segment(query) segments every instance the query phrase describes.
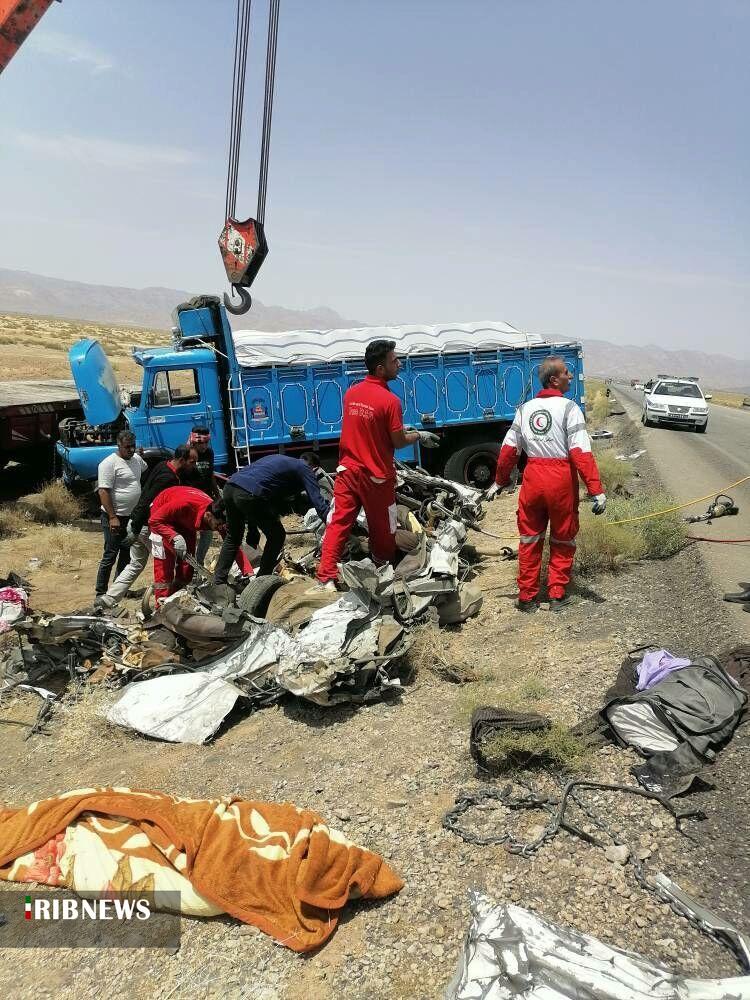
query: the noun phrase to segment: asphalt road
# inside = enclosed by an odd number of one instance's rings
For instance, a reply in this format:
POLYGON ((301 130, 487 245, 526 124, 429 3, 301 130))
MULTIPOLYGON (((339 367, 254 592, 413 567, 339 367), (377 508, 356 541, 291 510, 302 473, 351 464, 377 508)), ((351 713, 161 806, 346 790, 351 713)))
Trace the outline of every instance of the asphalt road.
MULTIPOLYGON (((642 428, 644 444, 652 461, 656 464, 666 488, 682 502, 711 493, 715 494, 750 473, 750 410, 737 410, 709 404, 709 424, 706 434, 699 434, 687 429, 666 427, 642 428)), ((717 592, 736 591, 738 581, 750 581, 750 544, 699 543, 717 592)), ((729 492, 741 510, 737 516, 718 519, 710 525, 701 523, 690 526, 689 533, 717 539, 750 538, 750 481, 729 492)), ((617 385, 614 392, 632 418, 640 420, 643 394, 617 385)), ((744 613, 741 605, 726 604, 727 608, 740 635, 750 641, 750 613, 744 613)), ((685 514, 703 514, 709 501, 686 510, 685 514)))

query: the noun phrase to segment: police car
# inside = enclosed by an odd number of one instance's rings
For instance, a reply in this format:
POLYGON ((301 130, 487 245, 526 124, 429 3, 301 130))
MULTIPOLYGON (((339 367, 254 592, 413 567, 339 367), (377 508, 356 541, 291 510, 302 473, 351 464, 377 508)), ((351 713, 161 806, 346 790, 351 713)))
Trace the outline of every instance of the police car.
POLYGON ((653 382, 647 385, 644 392, 641 422, 648 427, 663 424, 681 425, 689 427, 700 433, 705 433, 708 425, 708 405, 705 397, 697 383, 697 378, 669 376, 658 376, 653 382))

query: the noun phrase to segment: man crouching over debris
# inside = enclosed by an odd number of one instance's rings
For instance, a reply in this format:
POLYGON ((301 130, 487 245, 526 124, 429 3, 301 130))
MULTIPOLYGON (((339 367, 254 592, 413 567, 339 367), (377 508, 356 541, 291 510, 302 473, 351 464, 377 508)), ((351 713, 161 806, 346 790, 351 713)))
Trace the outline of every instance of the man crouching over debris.
MULTIPOLYGON (((154 599, 157 607, 168 596, 185 586, 192 579, 193 569, 185 560, 186 555, 195 555, 197 533, 202 530, 218 531, 223 537, 226 532, 226 516, 222 501, 213 501, 211 497, 199 490, 185 486, 175 486, 165 490, 158 495, 152 504, 148 524, 150 531, 150 541, 154 562, 154 599)), ((242 575, 252 574, 253 570, 244 553, 239 549, 235 554, 242 575)))
POLYGON ((541 362, 539 373, 542 389, 537 396, 521 405, 504 439, 498 460, 495 485, 486 493, 489 500, 508 483, 522 451, 528 456, 519 497, 517 520, 520 535, 518 557, 519 611, 537 612, 543 543, 548 521, 550 525, 550 556, 548 572, 548 590, 550 610, 559 611, 572 601, 566 593, 575 553, 575 538, 579 530, 577 473, 584 482, 593 503, 593 514, 601 514, 605 511, 606 500, 582 411, 575 401, 564 397, 570 386, 572 376, 562 357, 552 356, 541 362))
POLYGON ((438 437, 430 432, 404 428, 401 402, 386 384, 397 377, 401 364, 396 354, 394 341, 375 340, 366 347, 365 362, 369 374, 364 380, 348 389, 344 396, 342 426, 339 447, 339 459, 332 503, 325 532, 317 577, 320 587, 334 589, 341 557, 360 510, 364 508, 367 521, 371 559, 380 566, 391 561, 395 553, 396 509, 394 451, 417 442, 431 448, 440 443, 438 437))
POLYGON ((258 572, 259 576, 272 574, 282 551, 286 535, 277 507, 296 494, 305 492, 321 520, 325 521, 329 508, 320 491, 313 469, 319 465, 313 453, 307 451, 299 459, 283 455, 268 455, 234 473, 229 479, 223 492, 228 528, 217 563, 215 574, 215 583, 225 583, 246 528, 254 544, 260 530, 266 538, 258 572))

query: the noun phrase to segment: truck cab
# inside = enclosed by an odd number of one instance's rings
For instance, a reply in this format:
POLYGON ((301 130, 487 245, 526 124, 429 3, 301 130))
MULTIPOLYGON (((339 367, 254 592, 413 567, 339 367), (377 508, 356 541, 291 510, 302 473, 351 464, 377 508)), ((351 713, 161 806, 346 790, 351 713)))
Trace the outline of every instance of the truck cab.
POLYGON ((94 340, 82 340, 72 346, 69 353, 71 369, 84 413, 84 420, 66 420, 61 425, 57 450, 66 484, 96 480, 98 464, 114 450, 118 431, 131 429, 150 464, 170 455, 178 445, 186 443, 194 426, 209 427, 217 471, 226 471, 230 463, 225 417, 226 401, 222 395, 222 352, 213 349, 211 341, 216 339, 216 325, 203 315, 208 309, 199 309, 173 330, 174 346, 170 348, 133 349, 132 358, 143 370, 141 387, 135 390, 122 389, 101 344, 94 340))

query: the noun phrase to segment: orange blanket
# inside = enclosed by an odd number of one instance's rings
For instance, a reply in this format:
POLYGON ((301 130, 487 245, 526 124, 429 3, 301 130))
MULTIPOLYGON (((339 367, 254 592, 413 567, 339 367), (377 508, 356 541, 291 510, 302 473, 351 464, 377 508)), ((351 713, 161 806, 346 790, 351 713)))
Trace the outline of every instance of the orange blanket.
POLYGON ((335 929, 341 909, 349 899, 386 897, 401 890, 403 882, 378 855, 352 844, 341 832, 329 828, 320 816, 292 805, 240 800, 232 797, 210 800, 179 799, 158 792, 121 788, 78 789, 16 810, 0 810, 0 878, 11 881, 30 881, 82 891, 115 889, 137 891, 181 890, 182 912, 208 915, 224 911, 242 921, 254 925, 296 951, 308 951, 322 945, 335 929))

